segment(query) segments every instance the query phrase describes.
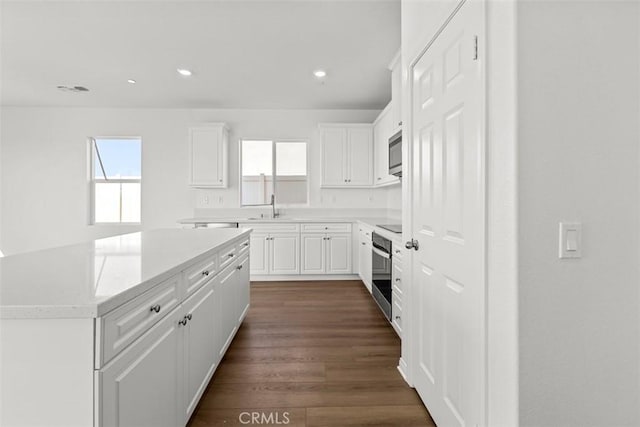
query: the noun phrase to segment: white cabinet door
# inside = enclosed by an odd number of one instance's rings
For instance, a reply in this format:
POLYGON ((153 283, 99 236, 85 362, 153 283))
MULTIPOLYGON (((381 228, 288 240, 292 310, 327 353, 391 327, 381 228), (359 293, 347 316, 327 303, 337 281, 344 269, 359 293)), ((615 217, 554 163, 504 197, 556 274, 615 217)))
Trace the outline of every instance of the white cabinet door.
POLYGON ((326 263, 327 261, 326 274, 352 274, 351 259, 351 245, 352 239, 351 234, 346 234, 330 233, 326 235, 326 263))
POLYGON ((218 303, 218 312, 221 335, 221 346, 219 346, 219 355, 222 357, 230 344, 235 332, 237 326, 236 317, 237 304, 235 288, 238 276, 235 263, 225 269, 219 276, 218 295, 216 299, 218 303))
POLYGON ((393 133, 391 122, 392 120, 391 113, 392 115, 391 104, 380 115, 374 127, 374 146, 375 172, 374 185, 388 185, 394 183, 399 183, 399 178, 389 174, 389 139, 393 133))
POLYGON ((283 274, 300 274, 299 264, 300 244, 300 235, 297 233, 270 233, 270 241, 269 249, 270 255, 269 272, 274 275, 283 274))
POLYGON ((117 356, 98 373, 98 390, 99 426, 160 426, 173 427, 183 424, 182 409, 182 375, 184 367, 182 361, 182 334, 177 321, 182 319, 183 312, 177 308, 154 326, 137 341, 117 356))
POLYGON ((228 131, 224 123, 207 126, 190 128, 189 133, 190 157, 190 171, 189 184, 194 187, 217 188, 227 188, 227 169, 228 161, 227 157, 228 145, 228 131))
POLYGON ((246 258, 239 262, 238 267, 239 271, 237 274, 236 295, 237 293, 237 307, 236 316, 238 324, 241 322, 249 308, 250 302, 250 275, 249 271, 250 259, 246 258))
POLYGON ((258 275, 265 275, 269 274, 269 234, 265 233, 257 233, 253 232, 250 237, 250 268, 251 274, 258 275))
POLYGON ((339 127, 323 127, 320 129, 322 150, 322 186, 343 186, 347 184, 347 133, 345 128, 339 127))
POLYGON ((402 100, 401 96, 402 92, 402 78, 401 61, 399 55, 393 65, 391 70, 392 86, 392 95, 390 117, 390 126, 389 131, 394 134, 402 125, 402 100))
POLYGON ((372 252, 371 243, 364 240, 359 240, 359 263, 360 277, 363 282, 369 291, 370 293, 372 290, 372 252))
POLYGON ((372 129, 369 125, 365 127, 353 127, 347 129, 348 141, 348 152, 347 156, 348 164, 348 171, 347 182, 348 186, 371 186, 373 178, 373 150, 372 129))
POLYGON ((193 295, 184 302, 183 310, 187 324, 183 326, 184 340, 184 381, 185 399, 183 408, 185 412, 182 419, 183 425, 187 422, 194 410, 207 385, 220 358, 218 349, 221 345, 218 327, 218 314, 216 305, 217 289, 213 287, 216 280, 212 279, 193 295))
POLYGON ((326 269, 326 256, 325 243, 327 238, 325 234, 317 233, 302 233, 301 238, 301 274, 324 274, 326 269))

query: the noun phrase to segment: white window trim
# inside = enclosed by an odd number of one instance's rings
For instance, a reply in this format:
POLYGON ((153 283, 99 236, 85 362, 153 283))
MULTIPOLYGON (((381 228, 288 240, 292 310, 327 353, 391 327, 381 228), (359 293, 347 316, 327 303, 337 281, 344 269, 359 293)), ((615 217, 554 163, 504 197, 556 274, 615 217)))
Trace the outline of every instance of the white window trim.
POLYGON ((89 225, 96 226, 137 226, 142 225, 143 209, 142 178, 138 179, 129 179, 115 178, 107 180, 103 178, 95 178, 95 169, 96 165, 94 159, 95 141, 100 139, 119 140, 129 140, 136 139, 140 141, 141 161, 141 176, 143 176, 143 166, 142 164, 143 150, 142 136, 95 136, 93 137, 88 137, 88 162, 89 168, 88 172, 89 190, 89 225), (140 183, 140 222, 95 222, 95 184, 98 183, 140 183))
POLYGON ((268 138, 264 137, 254 138, 244 137, 239 139, 238 144, 238 150, 239 154, 238 159, 239 181, 239 208, 254 208, 262 206, 270 206, 269 204, 261 205, 242 205, 242 161, 243 157, 242 148, 242 141, 263 141, 272 143, 272 168, 273 174, 272 193, 276 194, 277 190, 276 167, 276 143, 297 142, 306 144, 306 203, 278 203, 278 199, 276 195, 276 208, 301 208, 310 206, 310 173, 309 168, 310 164, 309 159, 309 140, 305 138, 294 139, 290 138, 268 138))

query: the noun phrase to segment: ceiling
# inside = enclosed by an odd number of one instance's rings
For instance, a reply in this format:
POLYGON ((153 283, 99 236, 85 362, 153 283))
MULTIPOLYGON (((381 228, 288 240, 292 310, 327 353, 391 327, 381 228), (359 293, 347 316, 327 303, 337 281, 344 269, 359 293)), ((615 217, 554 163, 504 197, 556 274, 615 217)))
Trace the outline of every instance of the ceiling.
POLYGON ((73 106, 96 107, 313 109, 381 109, 390 99, 390 73, 387 66, 400 47, 400 0, 315 1, 311 0, 270 1, 162 0, 3 1, 0 12, 1 104, 15 106, 73 106), (56 89, 60 85, 88 87, 87 93, 69 93, 56 89), (176 68, 189 68, 194 74, 189 79, 178 75, 176 68), (317 68, 328 72, 323 83, 312 75, 317 68), (136 79, 136 84, 127 83, 127 79, 136 79))

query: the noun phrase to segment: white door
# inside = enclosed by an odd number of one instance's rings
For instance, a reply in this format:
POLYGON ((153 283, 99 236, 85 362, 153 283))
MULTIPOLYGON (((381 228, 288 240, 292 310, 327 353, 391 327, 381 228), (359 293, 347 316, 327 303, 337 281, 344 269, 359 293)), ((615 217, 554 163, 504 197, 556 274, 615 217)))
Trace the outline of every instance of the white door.
POLYGON ((256 232, 250 234, 250 270, 252 275, 265 275, 269 274, 268 267, 269 269, 269 235, 266 233, 254 233, 256 232))
POLYGON ((326 261, 327 265, 326 270, 326 274, 352 274, 351 259, 351 246, 352 238, 351 234, 328 233, 326 242, 326 261))
POLYGON ((190 145, 191 169, 190 184, 196 186, 200 185, 205 186, 223 186, 222 171, 222 160, 221 156, 222 148, 222 134, 218 128, 192 128, 190 131, 190 145))
POLYGON ((238 289, 237 292, 238 297, 237 300, 238 304, 237 313, 237 320, 240 324, 249 308, 250 302, 250 276, 249 271, 250 259, 246 258, 239 263, 238 282, 236 285, 238 289))
POLYGON ((235 288, 237 284, 237 280, 238 276, 237 272, 236 265, 232 264, 225 269, 219 276, 218 292, 216 297, 218 309, 218 321, 220 325, 221 337, 219 349, 219 355, 221 359, 231 342, 232 338, 235 333, 235 329, 237 325, 236 318, 237 305, 235 288))
POLYGON ((216 298, 220 297, 214 290, 214 279, 210 281, 184 302, 184 311, 187 324, 183 327, 184 333, 184 363, 185 381, 184 385, 185 395, 183 423, 188 421, 208 383, 219 360, 218 349, 221 344, 218 332, 216 298))
POLYGON ((347 157, 348 165, 348 173, 347 178, 349 186, 368 186, 372 185, 373 173, 373 141, 372 128, 368 126, 363 127, 355 127, 347 129, 348 137, 348 153, 347 157))
POLYGON ((270 233, 270 243, 269 247, 270 257, 270 274, 276 275, 281 274, 285 275, 290 274, 300 274, 299 261, 299 255, 300 251, 299 247, 300 241, 300 237, 298 233, 270 233))
POLYGON ((301 233, 301 274, 324 274, 326 269, 326 256, 325 249, 326 235, 317 233, 301 233))
POLYGON ((345 128, 335 127, 326 127, 321 129, 322 161, 322 185, 331 186, 345 186, 347 183, 346 175, 347 175, 346 153, 347 141, 347 134, 345 128))
POLYGON ((178 325, 182 312, 178 309, 153 326, 144 336, 121 353, 104 367, 98 374, 99 388, 100 426, 160 426, 173 427, 183 424, 181 399, 182 375, 182 333, 178 325))
POLYGON ((408 299, 413 302, 412 317, 414 358, 413 367, 415 387, 438 426, 472 426, 484 424, 484 378, 485 282, 484 223, 485 219, 483 111, 482 58, 475 60, 475 37, 483 33, 483 2, 468 0, 409 72, 412 79, 411 101, 413 122, 411 126, 412 174, 412 237, 419 242, 419 251, 413 252, 413 288, 408 299))

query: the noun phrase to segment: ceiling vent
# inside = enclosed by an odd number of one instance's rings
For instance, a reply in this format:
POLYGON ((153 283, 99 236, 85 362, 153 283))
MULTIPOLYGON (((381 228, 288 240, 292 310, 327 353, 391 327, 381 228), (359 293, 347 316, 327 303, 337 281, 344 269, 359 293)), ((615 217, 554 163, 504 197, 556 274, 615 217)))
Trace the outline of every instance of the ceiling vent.
POLYGON ((88 88, 81 86, 68 86, 60 85, 56 88, 64 92, 72 92, 77 93, 84 92, 88 92, 89 90, 88 88))

